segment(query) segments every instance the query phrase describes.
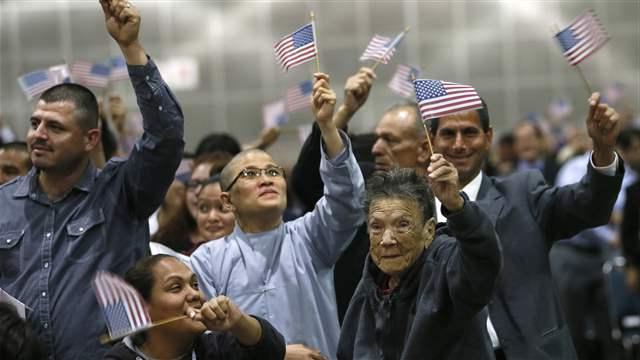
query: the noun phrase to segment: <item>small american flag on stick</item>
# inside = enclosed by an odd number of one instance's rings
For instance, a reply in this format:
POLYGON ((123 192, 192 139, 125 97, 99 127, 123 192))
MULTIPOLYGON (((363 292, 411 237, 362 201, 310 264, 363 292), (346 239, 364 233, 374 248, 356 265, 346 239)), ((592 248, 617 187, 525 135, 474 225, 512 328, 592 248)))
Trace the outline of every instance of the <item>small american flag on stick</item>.
POLYGON ((285 36, 274 45, 274 49, 276 58, 281 65, 284 71, 288 71, 289 69, 307 62, 315 58, 317 54, 316 49, 314 35, 313 23, 309 23, 290 34, 285 36))
POLYGON ((105 272, 98 272, 93 281, 94 287, 98 301, 103 311, 111 339, 115 339, 146 329, 152 325, 144 300, 134 288, 116 275, 105 272))
POLYGON ((592 54, 605 44, 609 39, 609 37, 597 16, 593 10, 587 10, 564 29, 558 32, 555 36, 564 52, 564 55, 570 64, 575 66, 592 54))
POLYGON ((417 103, 418 101, 423 121, 453 114, 458 112, 482 108, 482 102, 476 90, 471 86, 438 80, 420 79, 414 81, 417 103))

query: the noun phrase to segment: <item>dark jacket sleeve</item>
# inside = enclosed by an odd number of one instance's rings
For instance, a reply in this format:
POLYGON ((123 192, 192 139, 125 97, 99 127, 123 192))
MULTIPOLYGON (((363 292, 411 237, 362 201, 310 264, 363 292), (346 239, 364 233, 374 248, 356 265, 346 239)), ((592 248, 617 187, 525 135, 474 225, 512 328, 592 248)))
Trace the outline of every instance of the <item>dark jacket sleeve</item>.
POLYGON ((614 176, 609 176, 602 174, 589 165, 586 175, 577 183, 561 187, 550 187, 543 179, 539 172, 530 172, 527 180, 529 192, 529 206, 537 222, 542 228, 550 242, 571 237, 585 229, 603 225, 609 222, 612 210, 621 187, 624 170, 623 161, 618 155, 618 168, 614 176))
POLYGON ((198 360, 205 359, 250 360, 248 359, 263 360, 282 360, 285 355, 285 344, 283 336, 267 321, 254 315, 253 317, 260 322, 262 329, 262 335, 260 340, 254 346, 246 346, 239 343, 229 332, 223 333, 210 333, 203 335, 202 341, 196 347, 196 352, 198 355, 198 360))
POLYGON ((465 200, 465 204, 460 211, 448 214, 445 208, 443 213, 447 218, 447 226, 457 241, 457 246, 447 264, 447 278, 449 286, 449 291, 455 304, 468 306, 473 309, 483 308, 491 299, 498 274, 502 265, 502 255, 498 237, 488 216, 475 202, 465 200))
POLYGON ((624 255, 628 263, 635 266, 640 266, 640 181, 627 188, 626 193, 626 199, 624 207, 623 218, 621 226, 621 242, 624 255))
POLYGON ((124 190, 128 206, 132 213, 140 219, 146 219, 160 206, 171 183, 181 160, 184 148, 183 134, 184 130, 184 120, 181 108, 175 96, 162 78, 158 69, 152 60, 148 58, 148 63, 143 66, 128 66, 129 73, 136 95, 138 105, 142 115, 144 132, 136 144, 124 166, 124 190))
POLYGON ((305 208, 305 211, 312 211, 316 203, 323 195, 324 184, 321 179, 319 169, 321 157, 320 147, 321 141, 321 131, 316 123, 314 123, 311 132, 302 147, 297 161, 292 171, 291 182, 294 191, 305 208))

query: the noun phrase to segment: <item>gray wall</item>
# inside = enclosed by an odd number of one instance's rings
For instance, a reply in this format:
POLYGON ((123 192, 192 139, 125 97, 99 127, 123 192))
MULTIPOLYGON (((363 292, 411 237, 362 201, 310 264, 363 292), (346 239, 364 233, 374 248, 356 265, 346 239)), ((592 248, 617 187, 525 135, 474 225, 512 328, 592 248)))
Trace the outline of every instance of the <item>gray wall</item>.
MULTIPOLYGON (((184 54, 197 57, 200 62, 201 83, 198 91, 176 92, 186 114, 187 149, 192 150, 202 135, 210 131, 230 131, 242 141, 252 140, 261 131, 261 105, 278 98, 287 87, 310 76, 312 65, 304 65, 286 74, 281 72, 273 56, 272 45, 278 38, 306 22, 310 9, 316 12, 321 68, 332 76, 334 88, 340 93, 345 79, 362 65, 356 61, 374 32, 391 36, 409 25, 412 29, 389 66, 379 66, 377 84, 367 105, 353 121, 352 128, 359 131, 370 131, 383 109, 398 99, 385 87, 397 63, 416 64, 426 71, 425 77, 442 79, 474 85, 488 102, 495 128, 505 129, 530 111, 543 112, 552 96, 567 96, 574 103, 576 121, 584 115, 587 93, 577 73, 566 63, 551 36, 552 25, 563 26, 587 8, 594 8, 612 38, 599 52, 583 63, 582 68, 595 89, 619 80, 627 85, 631 106, 638 110, 640 103, 640 1, 405 1, 245 1, 133 0, 142 11, 142 39, 147 52, 155 58, 184 54)), ((103 18, 97 0, 42 1, 4 1, 0 2, 0 112, 19 134, 24 134, 33 104, 27 102, 16 82, 17 75, 35 69, 78 59, 97 61, 118 53, 117 48, 104 29, 103 18)), ((311 121, 310 114, 296 113, 273 151, 279 161, 292 162, 299 147, 295 126, 311 121)), ((135 106, 131 88, 127 83, 119 83, 114 90, 124 93, 130 106, 135 106)))

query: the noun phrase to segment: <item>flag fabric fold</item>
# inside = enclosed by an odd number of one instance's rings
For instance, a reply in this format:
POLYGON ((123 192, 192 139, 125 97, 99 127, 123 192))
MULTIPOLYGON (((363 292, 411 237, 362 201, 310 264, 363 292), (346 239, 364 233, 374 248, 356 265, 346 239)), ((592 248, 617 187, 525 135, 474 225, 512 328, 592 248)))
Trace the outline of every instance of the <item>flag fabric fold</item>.
POLYGON ((93 281, 94 287, 99 304, 103 311, 110 337, 114 339, 148 328, 152 323, 144 301, 140 295, 133 287, 117 276, 107 272, 99 271, 93 281))
POLYGON ((118 55, 119 56, 114 56, 109 58, 107 62, 110 67, 110 80, 113 81, 124 80, 128 80, 129 78, 128 70, 126 62, 123 57, 118 55))
POLYGON ((411 97, 414 93, 414 89, 413 80, 419 77, 420 71, 418 68, 406 65, 399 64, 392 78, 388 84, 388 87, 395 93, 403 97, 411 97))
POLYGON ((285 71, 310 61, 316 57, 316 46, 314 36, 313 22, 303 26, 291 34, 287 35, 277 42, 274 46, 275 55, 277 60, 285 71))
POLYGON ((482 102, 476 90, 471 86, 438 80, 422 79, 418 79, 414 81, 416 97, 420 109, 421 115, 423 121, 453 114, 459 112, 482 108, 482 102))
POLYGON ((306 80, 288 89, 286 93, 285 100, 285 107, 287 112, 292 112, 310 108, 311 104, 312 84, 311 80, 306 80))
POLYGON ((578 17, 568 26, 556 34, 555 37, 563 51, 563 54, 571 65, 575 66, 588 57, 600 48, 609 40, 609 36, 604 28, 594 10, 587 10, 578 17))
POLYGON ((39 95, 49 88, 54 86, 58 84, 53 74, 49 70, 44 69, 33 71, 18 77, 17 81, 26 97, 30 100, 39 95))
POLYGON ((384 64, 388 64, 395 52, 397 46, 403 38, 406 32, 402 32, 393 39, 375 34, 373 38, 371 39, 364 52, 360 57, 360 61, 365 61, 369 60, 378 61, 384 64))
POLYGON ((85 61, 77 61, 72 65, 71 72, 74 82, 82 84, 86 86, 91 86, 103 88, 107 86, 109 82, 111 73, 111 68, 105 64, 93 63, 85 61))
POLYGON ((287 123, 288 117, 286 111, 285 101, 281 100, 267 104, 263 106, 263 124, 264 128, 268 128, 277 127, 287 123))

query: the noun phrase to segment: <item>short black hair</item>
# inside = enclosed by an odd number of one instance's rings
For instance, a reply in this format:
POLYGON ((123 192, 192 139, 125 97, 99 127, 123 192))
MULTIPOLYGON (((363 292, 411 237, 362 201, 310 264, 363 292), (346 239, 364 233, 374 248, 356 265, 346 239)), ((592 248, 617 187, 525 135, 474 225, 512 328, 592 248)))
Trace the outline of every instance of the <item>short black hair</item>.
POLYGON ((16 141, 15 142, 11 142, 3 144, 0 144, 0 149, 9 150, 28 153, 28 148, 26 142, 16 141))
POLYGON ((204 137, 199 143, 196 148, 195 157, 198 157, 204 154, 219 151, 226 152, 233 156, 241 152, 242 148, 240 144, 232 135, 225 133, 211 133, 204 137))
POLYGON ((130 268, 126 272, 124 278, 125 281, 134 287, 147 303, 150 301, 151 292, 154 284, 153 269, 161 260, 168 258, 172 258, 180 261, 175 257, 170 255, 160 254, 145 257, 139 260, 130 268))
POLYGON ((94 129, 98 127, 98 104, 95 95, 87 88, 78 84, 64 83, 53 86, 42 93, 40 100, 50 103, 59 102, 70 102, 74 104, 75 109, 74 116, 80 127, 85 130, 94 129))
MULTIPOLYGON (((491 126, 490 123, 490 119, 487 105, 483 98, 481 98, 482 108, 475 110, 478 114, 480 121, 481 126, 484 132, 488 132, 491 126)), ((440 118, 430 119, 430 131, 432 135, 436 134, 439 126, 439 122, 440 118)))
POLYGON ((434 196, 423 176, 419 175, 414 168, 395 168, 388 171, 383 171, 375 172, 368 180, 365 201, 365 210, 368 215, 370 205, 375 201, 387 198, 398 198, 417 202, 423 216, 423 222, 425 223, 430 219, 435 216, 435 203, 434 196))
POLYGON ((617 141, 617 145, 620 150, 624 151, 628 150, 631 146, 634 138, 640 140, 640 128, 630 127, 622 130, 619 135, 617 141))
POLYGON ((26 321, 20 318, 14 306, 8 303, 0 302, 0 359, 27 360, 39 360, 45 357, 45 353, 36 335, 26 321))

